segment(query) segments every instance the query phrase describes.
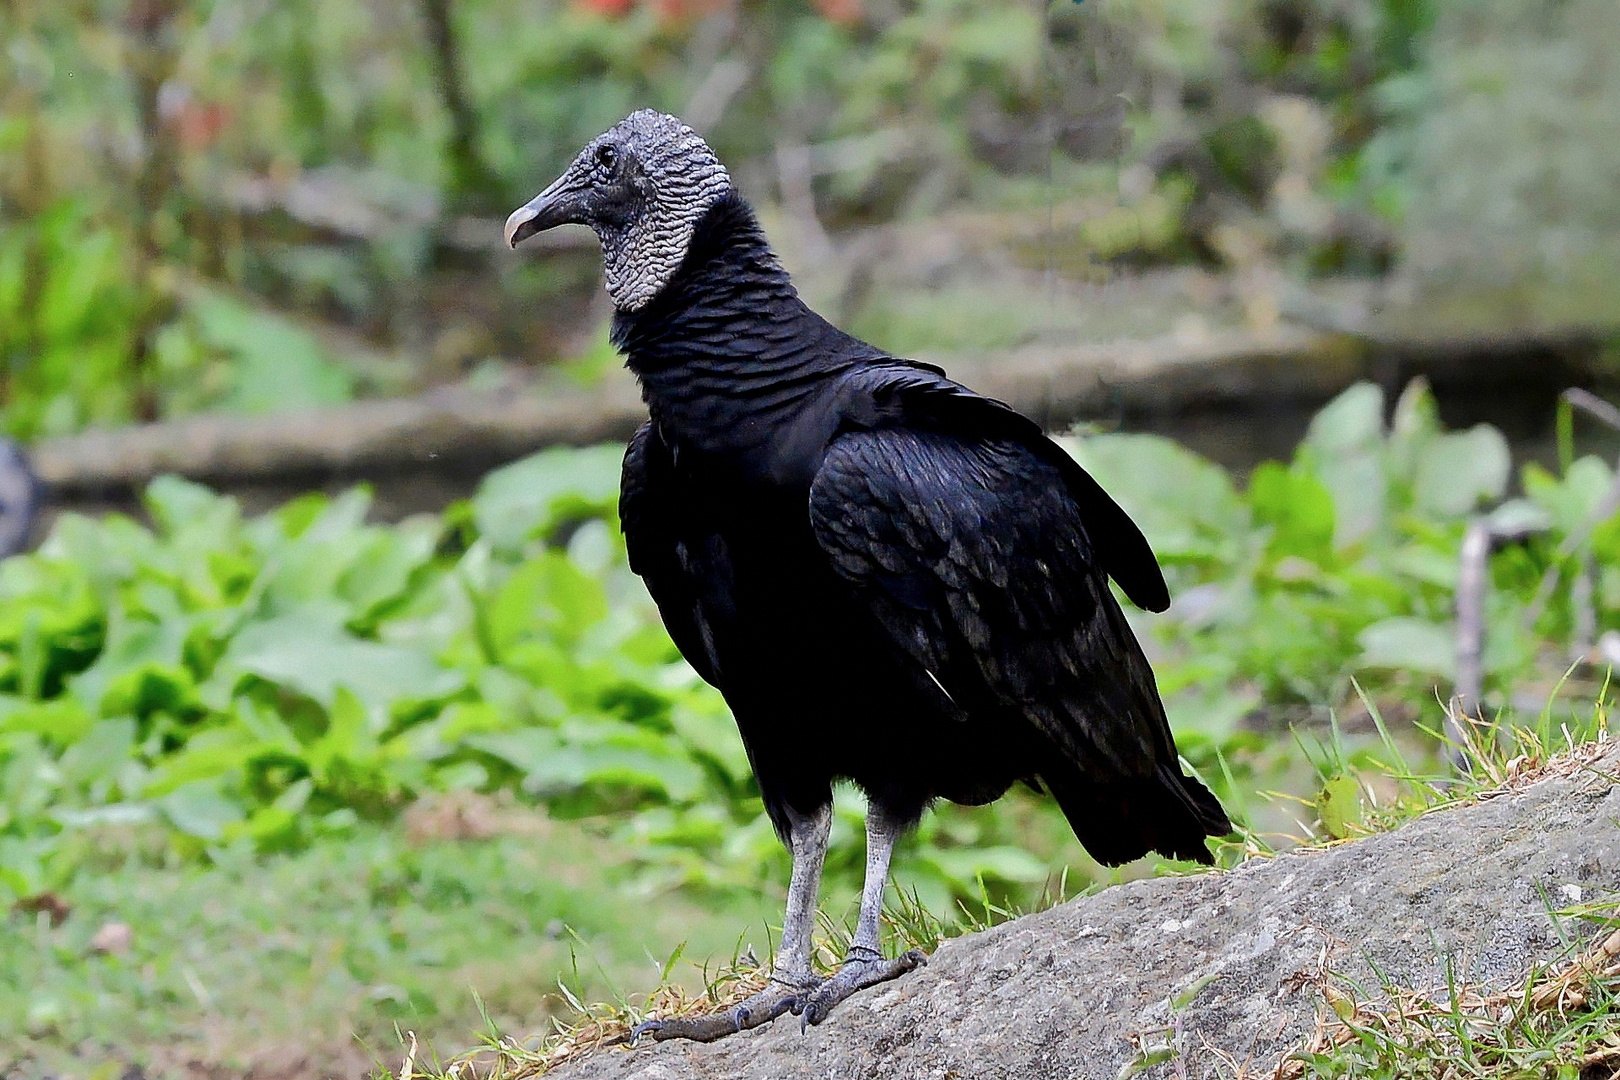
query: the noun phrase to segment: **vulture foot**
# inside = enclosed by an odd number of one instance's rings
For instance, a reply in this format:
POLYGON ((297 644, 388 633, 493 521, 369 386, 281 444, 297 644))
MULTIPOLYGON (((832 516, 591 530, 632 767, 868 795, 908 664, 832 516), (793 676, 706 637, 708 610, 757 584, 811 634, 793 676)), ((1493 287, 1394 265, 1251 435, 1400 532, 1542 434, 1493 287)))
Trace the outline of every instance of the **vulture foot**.
POLYGON ((887 960, 869 950, 857 948, 852 950, 836 973, 810 992, 803 1002, 801 1030, 822 1022, 835 1006, 861 989, 896 978, 927 963, 926 953, 914 949, 894 959, 887 960))
POLYGON ((655 1041, 685 1039, 701 1042, 709 1042, 766 1024, 790 1010, 798 1013, 806 996, 821 981, 812 975, 799 978, 773 975, 771 984, 730 1009, 694 1017, 676 1017, 663 1020, 649 1019, 636 1026, 629 1035, 629 1043, 634 1044, 644 1036, 649 1036, 655 1041))

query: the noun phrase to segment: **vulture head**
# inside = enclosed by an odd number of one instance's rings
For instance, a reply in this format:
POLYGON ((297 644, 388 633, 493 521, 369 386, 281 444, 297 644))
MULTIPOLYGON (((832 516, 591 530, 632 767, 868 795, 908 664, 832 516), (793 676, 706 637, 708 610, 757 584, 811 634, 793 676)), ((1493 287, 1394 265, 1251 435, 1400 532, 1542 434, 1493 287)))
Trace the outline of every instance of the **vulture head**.
POLYGON ((556 181, 508 217, 503 235, 511 247, 537 233, 562 224, 585 224, 596 232, 603 252, 607 290, 618 308, 631 312, 642 307, 666 285, 681 264, 699 220, 731 186, 730 175, 701 137, 674 116, 641 109, 590 142, 556 181))

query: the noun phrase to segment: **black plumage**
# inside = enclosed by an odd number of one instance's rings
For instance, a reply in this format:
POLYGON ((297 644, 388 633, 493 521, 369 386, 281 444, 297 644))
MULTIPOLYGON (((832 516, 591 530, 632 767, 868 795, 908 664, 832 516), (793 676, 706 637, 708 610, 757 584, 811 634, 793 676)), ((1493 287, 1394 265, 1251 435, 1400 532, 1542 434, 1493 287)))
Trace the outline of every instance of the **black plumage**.
POLYGON ((893 817, 910 824, 935 797, 973 804, 991 801, 1021 778, 1053 792, 1085 847, 1102 862, 1119 863, 1152 851, 1208 862, 1204 836, 1230 831, 1218 804, 1196 780, 1183 776, 1148 664, 1104 580, 1111 575, 1141 606, 1162 611, 1169 596, 1151 549, 1129 518, 1078 465, 1020 414, 949 381, 937 368, 893 358, 839 331, 802 304, 741 198, 731 193, 708 211, 677 274, 647 307, 615 316, 613 338, 642 382, 652 418, 635 436, 625 460, 621 514, 633 569, 643 576, 681 652, 732 705, 773 822, 787 835, 787 806, 808 814, 827 801, 835 779, 852 778, 893 817))
POLYGON ((567 221, 592 225, 601 239, 616 311, 611 334, 642 386, 650 415, 625 454, 620 510, 631 566, 645 581, 679 650, 731 705, 769 816, 795 857, 775 986, 724 1016, 644 1024, 655 1037, 717 1038, 793 1009, 815 1023, 850 992, 909 970, 921 957, 881 960, 878 923, 892 842, 938 798, 974 805, 994 800, 1020 780, 1051 792, 1088 852, 1114 865, 1153 851, 1209 863, 1205 837, 1231 830, 1221 806, 1202 784, 1182 772, 1150 667, 1107 583, 1111 577, 1135 604, 1162 611, 1170 598, 1156 558, 1135 524, 1086 472, 1025 417, 948 379, 939 368, 894 357, 835 328, 802 303, 747 206, 703 141, 672 117, 639 112, 588 146, 565 175, 507 221, 509 241, 567 221), (850 779, 868 794, 868 879, 850 957, 825 981, 810 972, 809 942, 834 782, 850 779))

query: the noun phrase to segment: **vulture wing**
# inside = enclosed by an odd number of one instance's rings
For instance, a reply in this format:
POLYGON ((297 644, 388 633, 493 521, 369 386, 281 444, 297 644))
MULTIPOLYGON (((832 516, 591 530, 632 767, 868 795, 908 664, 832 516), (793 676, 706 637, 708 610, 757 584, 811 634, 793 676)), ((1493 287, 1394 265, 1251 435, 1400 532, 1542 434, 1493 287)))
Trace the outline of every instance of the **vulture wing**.
POLYGON ((830 444, 810 490, 810 520, 819 544, 892 640, 954 702, 970 713, 985 709, 1037 736, 1032 770, 1054 794, 1087 849, 1104 862, 1122 862, 1151 850, 1208 861, 1203 836, 1230 830, 1218 803, 1198 782, 1182 774, 1150 667, 1105 582, 1111 573, 1135 600, 1161 607, 1167 599, 1163 578, 1140 532, 1098 486, 1037 430, 1031 440, 1023 417, 929 372, 899 367, 860 373, 861 393, 846 387, 848 424, 830 444))

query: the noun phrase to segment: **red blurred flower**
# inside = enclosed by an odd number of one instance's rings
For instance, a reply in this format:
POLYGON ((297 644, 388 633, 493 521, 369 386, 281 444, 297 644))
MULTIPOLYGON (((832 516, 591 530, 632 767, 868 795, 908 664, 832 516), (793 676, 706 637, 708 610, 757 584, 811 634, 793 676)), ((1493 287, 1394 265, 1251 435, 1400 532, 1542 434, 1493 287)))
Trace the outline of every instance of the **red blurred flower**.
POLYGON ((609 18, 618 18, 627 14, 634 5, 634 0, 574 0, 575 6, 580 9, 609 18))
POLYGON ((822 16, 833 23, 847 26, 857 24, 862 18, 862 0, 812 0, 813 5, 822 16))

